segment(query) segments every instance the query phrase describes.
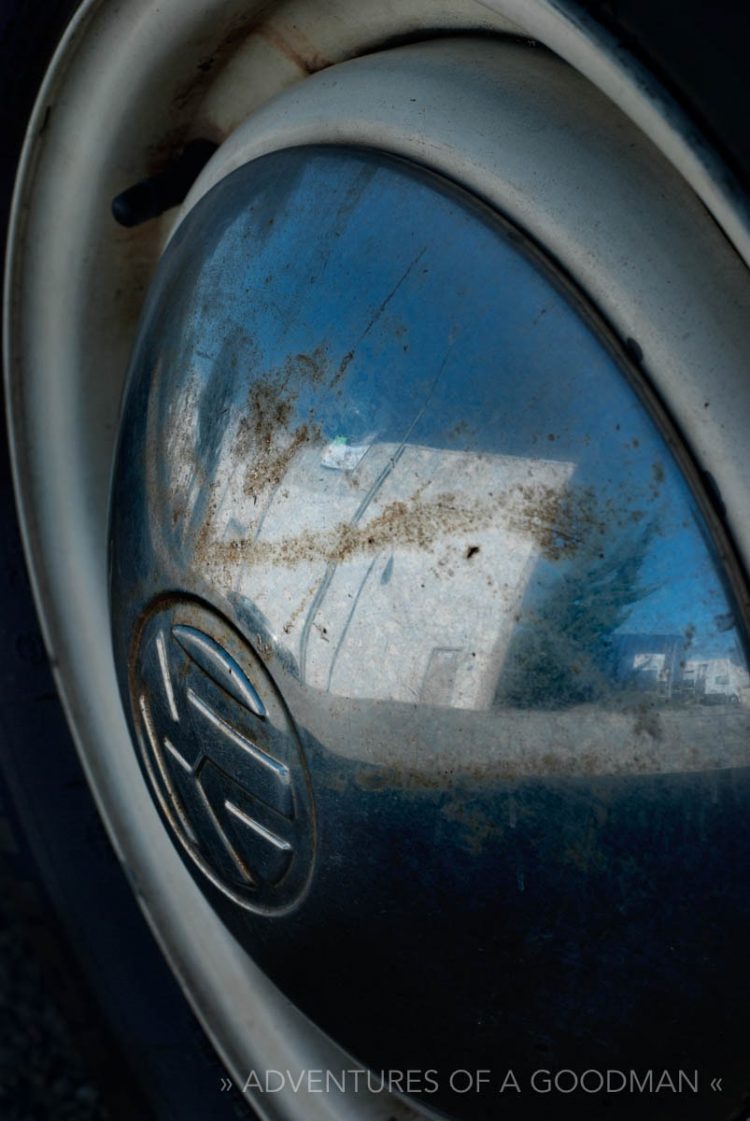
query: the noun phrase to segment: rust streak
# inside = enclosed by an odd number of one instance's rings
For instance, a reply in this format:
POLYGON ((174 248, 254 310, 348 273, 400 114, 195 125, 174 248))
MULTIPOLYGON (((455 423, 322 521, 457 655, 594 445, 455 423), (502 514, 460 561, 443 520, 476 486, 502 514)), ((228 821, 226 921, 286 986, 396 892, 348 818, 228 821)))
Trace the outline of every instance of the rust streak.
POLYGON ((294 36, 296 43, 291 41, 292 36, 285 36, 275 27, 271 24, 266 24, 258 29, 257 34, 286 57, 303 73, 307 75, 313 74, 332 65, 332 62, 323 56, 302 36, 297 32, 294 36))

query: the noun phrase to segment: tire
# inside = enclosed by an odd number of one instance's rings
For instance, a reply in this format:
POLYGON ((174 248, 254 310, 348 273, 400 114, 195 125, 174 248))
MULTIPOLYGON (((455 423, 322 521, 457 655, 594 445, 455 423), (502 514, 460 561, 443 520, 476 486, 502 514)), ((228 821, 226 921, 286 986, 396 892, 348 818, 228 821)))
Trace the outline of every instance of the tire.
MULTIPOLYGON (((160 952, 132 892, 138 875, 126 877, 103 828, 69 732, 47 660, 25 568, 5 441, 0 482, 1 659, 0 696, 0 810, 6 817, 16 850, 6 857, 3 875, 8 895, 29 928, 32 944, 51 972, 77 1038, 110 1102, 113 1116, 209 1121, 254 1116, 238 1093, 220 1093, 225 1072, 160 952)), ((700 144, 716 152, 734 192, 746 195, 750 180, 750 148, 742 110, 750 98, 750 79, 742 48, 750 32, 750 15, 728 2, 709 11, 698 0, 676 1, 572 2, 564 6, 573 18, 616 42, 618 50, 632 55, 686 111, 700 144)), ((21 3, 8 4, 1 19, 0 66, 4 132, 8 139, 0 181, 3 227, 7 221, 13 176, 32 103, 54 47, 78 5, 67 3, 46 6, 43 20, 21 3)))
MULTIPOLYGON (((42 968, 47 986, 63 1011, 70 1036, 101 1088, 111 1117, 182 1120, 191 1117, 221 1120, 253 1116, 244 1102, 233 1093, 219 1093, 224 1071, 165 964, 101 823, 70 736, 45 651, 28 580, 18 526, 8 454, 6 426, 0 436, 0 634, 0 829, 3 839, 0 873, 4 902, 42 968)), ((0 14, 0 61, 3 90, 1 127, 5 138, 0 175, 0 202, 4 237, 15 171, 28 116, 52 51, 77 5, 69 2, 45 4, 43 17, 23 3, 5 3, 0 14)))
POLYGON ((749 89, 744 51, 750 32, 750 15, 746 7, 731 0, 707 6, 693 2, 687 5, 671 0, 650 4, 645 0, 578 0, 581 14, 612 33, 621 49, 633 54, 684 107, 699 133, 719 153, 724 164, 747 187, 750 182, 750 145, 741 114, 749 89))

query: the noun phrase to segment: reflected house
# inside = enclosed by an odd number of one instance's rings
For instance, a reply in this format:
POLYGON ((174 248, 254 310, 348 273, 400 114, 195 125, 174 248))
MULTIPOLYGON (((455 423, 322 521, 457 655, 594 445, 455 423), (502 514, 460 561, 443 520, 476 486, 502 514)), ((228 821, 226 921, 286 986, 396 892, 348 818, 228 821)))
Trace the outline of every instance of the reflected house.
POLYGON ((335 441, 323 447, 315 442, 294 451, 278 484, 253 504, 254 524, 246 525, 248 505, 240 474, 225 481, 211 518, 211 542, 205 561, 219 587, 226 571, 222 557, 243 555, 233 593, 252 600, 274 644, 283 644, 300 680, 309 687, 341 697, 418 703, 466 709, 490 709, 507 652, 515 617, 541 549, 540 534, 546 531, 545 511, 567 487, 573 463, 381 442, 354 445, 335 441))
POLYGON ((745 668, 730 658, 722 657, 703 660, 687 660, 684 666, 682 675, 684 686, 706 702, 750 703, 750 677, 745 668))
POLYGON ((744 666, 731 657, 687 658, 688 642, 684 635, 622 634, 616 637, 616 678, 624 686, 668 695, 679 694, 685 697, 693 697, 706 703, 750 703, 750 677, 744 666))
POLYGON ((669 695, 682 684, 682 670, 686 662, 688 642, 684 634, 662 634, 633 633, 614 635, 615 676, 617 681, 626 687, 659 692, 669 695))

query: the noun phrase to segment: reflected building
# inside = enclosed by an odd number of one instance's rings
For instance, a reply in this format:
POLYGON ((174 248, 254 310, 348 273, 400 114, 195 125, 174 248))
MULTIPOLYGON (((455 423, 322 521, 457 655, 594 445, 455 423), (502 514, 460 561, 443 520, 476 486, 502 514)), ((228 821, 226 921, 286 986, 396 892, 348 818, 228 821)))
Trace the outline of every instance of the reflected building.
POLYGON ((217 585, 226 577, 225 558, 242 551, 246 564, 231 569, 235 594, 254 603, 306 686, 341 697, 433 705, 465 709, 490 708, 531 574, 541 552, 541 508, 559 502, 575 466, 569 463, 372 441, 371 445, 311 444, 298 450, 287 466, 283 481, 257 503, 251 537, 244 526, 242 542, 236 540, 236 528, 248 508, 241 470, 230 476, 212 513, 205 554, 217 585))
POLYGON ((738 656, 690 657, 691 638, 684 635, 636 634, 619 634, 615 638, 615 679, 625 689, 634 689, 673 699, 697 700, 709 703, 750 703, 750 676, 738 656))
POLYGON ((707 703, 742 703, 746 706, 750 706, 750 677, 744 665, 726 657, 703 660, 687 660, 680 676, 683 689, 707 703))
POLYGON ((635 633, 637 634, 618 634, 615 639, 615 680, 623 686, 671 695, 682 679, 689 643, 684 634, 668 635, 635 633))

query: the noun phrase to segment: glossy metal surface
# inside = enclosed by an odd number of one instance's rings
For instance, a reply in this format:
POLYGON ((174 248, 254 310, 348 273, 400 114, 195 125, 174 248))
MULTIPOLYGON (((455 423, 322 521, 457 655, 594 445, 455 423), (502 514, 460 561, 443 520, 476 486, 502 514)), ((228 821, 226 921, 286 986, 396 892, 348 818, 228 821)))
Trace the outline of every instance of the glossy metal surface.
MULTIPOLYGON (((458 188, 408 163, 359 150, 305 148, 262 158, 221 181, 184 220, 163 259, 150 294, 131 368, 112 504, 112 606, 121 685, 150 785, 192 873, 231 929, 284 991, 352 1053, 377 1068, 481 1068, 502 1061, 522 1071, 535 1049, 557 1068, 575 1060, 666 1063, 698 1047, 700 1017, 728 1023, 732 1014, 730 931, 705 920, 705 900, 714 892, 746 923, 747 904, 726 859, 740 860, 750 841, 739 826, 747 751, 749 683, 732 598, 698 505, 645 401, 646 391, 591 313, 515 231, 458 188), (287 891, 295 850, 305 871, 287 891)), ((445 1083, 435 1103, 461 1116, 492 1116, 496 1101, 450 1095, 445 1083)))

